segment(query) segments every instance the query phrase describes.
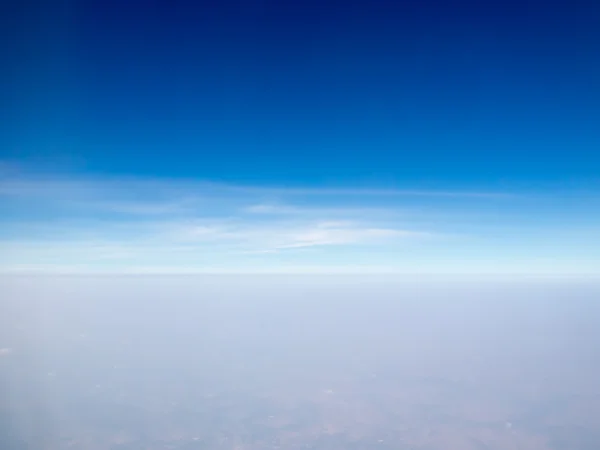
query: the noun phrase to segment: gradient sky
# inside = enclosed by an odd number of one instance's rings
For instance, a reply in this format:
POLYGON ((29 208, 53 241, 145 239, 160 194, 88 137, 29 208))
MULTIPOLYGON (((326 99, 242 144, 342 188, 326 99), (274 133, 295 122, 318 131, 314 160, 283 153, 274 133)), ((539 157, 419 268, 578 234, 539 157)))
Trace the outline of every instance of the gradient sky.
POLYGON ((3 49, 2 112, 0 183, 0 265, 3 270, 298 271, 509 272, 596 273, 600 267, 600 26, 600 4, 589 2, 282 1, 147 2, 104 1, 18 2, 3 6, 2 21, 9 45, 3 49))

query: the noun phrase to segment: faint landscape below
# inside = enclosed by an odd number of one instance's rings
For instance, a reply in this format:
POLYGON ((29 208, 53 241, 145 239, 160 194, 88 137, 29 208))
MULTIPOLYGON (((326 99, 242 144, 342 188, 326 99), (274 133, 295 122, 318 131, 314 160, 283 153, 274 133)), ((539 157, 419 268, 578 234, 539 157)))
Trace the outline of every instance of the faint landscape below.
POLYGON ((0 447, 4 450, 41 449, 233 449, 514 450, 596 450, 600 448, 600 284, 578 282, 534 281, 505 282, 397 281, 390 278, 260 276, 108 277, 5 277, 1 279, 0 328, 0 447))

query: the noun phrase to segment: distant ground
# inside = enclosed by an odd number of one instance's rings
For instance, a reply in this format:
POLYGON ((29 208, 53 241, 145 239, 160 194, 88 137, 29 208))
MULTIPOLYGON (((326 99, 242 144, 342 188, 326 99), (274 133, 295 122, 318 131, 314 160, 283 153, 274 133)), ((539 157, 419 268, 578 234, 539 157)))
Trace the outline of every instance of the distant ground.
POLYGON ((198 449, 513 450, 598 450, 600 445, 600 286, 591 284, 495 283, 478 284, 400 283, 378 280, 335 282, 290 278, 262 279, 186 278, 160 279, 134 278, 2 280, 2 291, 8 293, 1 305, 0 358, 0 446, 3 450, 56 449, 198 449))

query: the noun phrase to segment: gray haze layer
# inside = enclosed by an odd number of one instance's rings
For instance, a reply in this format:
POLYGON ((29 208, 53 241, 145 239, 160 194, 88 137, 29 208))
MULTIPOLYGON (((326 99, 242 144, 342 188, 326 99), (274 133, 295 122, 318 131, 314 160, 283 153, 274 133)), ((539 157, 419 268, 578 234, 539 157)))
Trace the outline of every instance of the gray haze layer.
POLYGON ((0 280, 0 395, 0 449, 284 449, 540 449, 598 450, 600 441, 600 284, 567 281, 459 282, 434 280, 396 281, 389 277, 228 276, 142 277, 5 277, 0 280))

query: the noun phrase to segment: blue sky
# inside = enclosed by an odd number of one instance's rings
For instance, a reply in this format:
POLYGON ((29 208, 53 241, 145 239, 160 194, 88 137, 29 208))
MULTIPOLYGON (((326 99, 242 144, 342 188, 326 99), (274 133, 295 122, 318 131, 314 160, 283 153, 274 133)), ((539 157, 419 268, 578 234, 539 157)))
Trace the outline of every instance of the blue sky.
POLYGON ((3 55, 9 69, 2 76, 3 121, 0 190, 1 270, 118 271, 335 271, 595 273, 599 264, 600 80, 600 8, 590 2, 382 2, 364 2, 178 2, 64 2, 45 9, 11 6, 2 17, 11 42, 3 55))

